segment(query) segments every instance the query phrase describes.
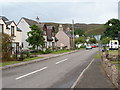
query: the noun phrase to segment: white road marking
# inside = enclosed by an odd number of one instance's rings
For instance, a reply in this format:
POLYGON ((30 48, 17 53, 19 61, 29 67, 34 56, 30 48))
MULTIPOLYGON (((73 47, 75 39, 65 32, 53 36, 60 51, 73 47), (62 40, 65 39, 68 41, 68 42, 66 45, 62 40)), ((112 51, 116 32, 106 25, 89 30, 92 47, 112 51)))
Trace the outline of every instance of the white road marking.
POLYGON ((84 70, 83 70, 78 78, 74 83, 71 88, 74 88, 78 82, 81 78, 82 76, 85 72, 90 66, 93 62, 94 60, 94 58, 84 70))
POLYGON ((49 67, 45 67, 43 68, 42 68, 38 70, 32 72, 21 76, 15 79, 17 80, 30 75, 35 73, 46 69, 47 68, 49 67))
POLYGON ((54 64, 58 64, 63 62, 69 59, 65 59, 60 61, 59 61, 54 64))

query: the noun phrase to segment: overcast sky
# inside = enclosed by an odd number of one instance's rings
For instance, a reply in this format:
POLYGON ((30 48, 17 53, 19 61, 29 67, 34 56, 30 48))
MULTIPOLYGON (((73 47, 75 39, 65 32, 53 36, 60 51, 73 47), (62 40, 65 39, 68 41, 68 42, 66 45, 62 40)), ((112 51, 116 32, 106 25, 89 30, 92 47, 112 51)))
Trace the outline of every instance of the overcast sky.
POLYGON ((36 20, 35 19, 38 15, 40 19, 40 21, 45 22, 54 22, 67 23, 71 23, 71 22, 73 18, 76 23, 88 23, 86 24, 93 23, 104 23, 110 19, 113 18, 118 18, 118 2, 119 0, 83 0, 9 0, 9 3, 8 0, 0 0, 0 15, 8 17, 10 20, 14 20, 17 23, 20 19, 21 17, 25 17, 36 20))

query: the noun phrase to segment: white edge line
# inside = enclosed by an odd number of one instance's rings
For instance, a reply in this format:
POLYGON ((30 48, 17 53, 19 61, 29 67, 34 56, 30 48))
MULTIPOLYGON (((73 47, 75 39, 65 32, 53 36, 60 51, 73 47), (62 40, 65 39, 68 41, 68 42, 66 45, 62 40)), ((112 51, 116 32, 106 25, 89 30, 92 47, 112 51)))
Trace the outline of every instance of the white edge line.
POLYGON ((59 61, 54 64, 58 64, 67 60, 69 59, 65 59, 60 61, 59 61))
POLYGON ((80 75, 74 83, 71 88, 74 88, 84 73, 90 66, 94 60, 95 59, 93 59, 86 68, 82 71, 80 75))
POLYGON ((30 75, 43 70, 49 67, 45 67, 43 68, 42 68, 38 70, 32 72, 21 76, 16 78, 16 80, 17 80, 30 75))

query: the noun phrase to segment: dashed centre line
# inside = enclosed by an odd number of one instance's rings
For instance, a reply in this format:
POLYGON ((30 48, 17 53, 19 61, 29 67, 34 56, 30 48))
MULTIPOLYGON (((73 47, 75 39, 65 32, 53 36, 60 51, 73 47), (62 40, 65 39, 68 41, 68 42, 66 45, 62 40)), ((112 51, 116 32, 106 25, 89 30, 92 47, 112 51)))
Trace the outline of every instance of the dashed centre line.
POLYGON ((16 78, 16 80, 23 78, 30 75, 38 72, 44 70, 48 68, 49 67, 44 67, 40 69, 29 73, 16 78))
POLYGON ((69 59, 65 59, 60 61, 59 61, 54 64, 58 64, 63 62, 69 59))

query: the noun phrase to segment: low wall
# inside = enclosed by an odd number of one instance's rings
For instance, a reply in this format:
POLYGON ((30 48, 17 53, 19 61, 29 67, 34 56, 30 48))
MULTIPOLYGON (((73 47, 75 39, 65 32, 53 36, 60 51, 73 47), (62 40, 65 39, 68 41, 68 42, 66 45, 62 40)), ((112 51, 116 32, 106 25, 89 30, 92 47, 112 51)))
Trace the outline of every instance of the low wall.
POLYGON ((105 53, 103 53, 102 58, 102 64, 103 62, 104 69, 106 72, 108 76, 114 85, 120 90, 120 76, 119 73, 120 75, 120 70, 117 69, 116 66, 110 63, 110 60, 107 59, 105 53))

